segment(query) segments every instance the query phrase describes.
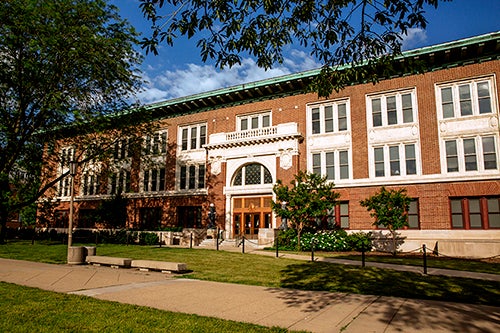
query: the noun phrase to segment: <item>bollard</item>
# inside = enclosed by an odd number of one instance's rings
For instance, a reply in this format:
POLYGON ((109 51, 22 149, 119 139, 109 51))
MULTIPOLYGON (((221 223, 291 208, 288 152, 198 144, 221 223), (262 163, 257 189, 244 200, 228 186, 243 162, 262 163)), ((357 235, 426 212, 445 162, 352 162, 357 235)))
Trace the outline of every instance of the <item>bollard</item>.
POLYGON ((160 232, 159 239, 159 246, 161 249, 162 245, 162 232, 160 232))
POLYGON ((275 236, 275 240, 276 254, 276 258, 280 257, 279 256, 278 249, 278 238, 279 237, 275 236))
POLYGON ((191 232, 190 237, 190 249, 192 249, 193 245, 193 235, 191 232))
POLYGON ((245 237, 243 237, 242 240, 242 252, 244 255, 245 251, 245 237))
POLYGON ((424 270, 424 274, 427 274, 427 266, 426 249, 426 245, 424 244, 422 245, 423 253, 423 260, 424 270))
POLYGON ((314 240, 315 239, 311 240, 311 261, 314 262, 314 240))
POLYGON ((362 252, 362 267, 365 267, 365 252, 364 245, 362 245, 362 250, 361 248, 362 252))

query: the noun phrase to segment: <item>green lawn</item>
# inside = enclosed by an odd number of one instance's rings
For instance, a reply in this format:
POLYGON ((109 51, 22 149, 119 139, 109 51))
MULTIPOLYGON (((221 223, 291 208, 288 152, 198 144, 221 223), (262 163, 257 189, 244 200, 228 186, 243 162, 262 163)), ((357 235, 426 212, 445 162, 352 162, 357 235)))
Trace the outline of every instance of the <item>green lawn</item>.
MULTIPOLYGON (((436 276, 427 276, 413 273, 367 267, 303 261, 250 254, 245 254, 223 251, 143 246, 99 245, 96 254, 133 258, 185 262, 192 272, 180 277, 274 287, 295 288, 305 290, 317 290, 391 296, 412 298, 442 300, 500 306, 500 282, 436 276)), ((66 246, 59 244, 51 244, 40 242, 32 245, 28 242, 13 242, 0 246, 0 257, 58 263, 66 263, 66 246)), ((498 264, 481 263, 485 266, 498 264)))
POLYGON ((269 328, 261 326, 207 317, 170 312, 144 307, 99 300, 93 298, 52 292, 0 282, 0 307, 3 311, 0 315, 0 332, 37 332, 42 333, 65 332, 187 332, 211 333, 216 332, 228 333, 239 332, 288 332, 288 330, 279 328, 269 328))

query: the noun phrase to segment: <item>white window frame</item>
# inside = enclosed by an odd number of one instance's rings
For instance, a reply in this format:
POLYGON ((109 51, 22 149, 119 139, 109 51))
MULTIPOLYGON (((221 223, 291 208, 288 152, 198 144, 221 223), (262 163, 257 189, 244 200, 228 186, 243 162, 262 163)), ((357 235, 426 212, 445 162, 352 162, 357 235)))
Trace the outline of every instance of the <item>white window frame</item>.
POLYGON ((165 128, 164 130, 160 130, 153 133, 153 135, 144 137, 143 150, 143 155, 148 156, 163 156, 167 154, 168 146, 168 132, 165 128))
POLYGON ((178 134, 178 141, 179 151, 186 151, 199 150, 203 149, 203 145, 207 143, 208 136, 207 131, 207 124, 205 121, 204 123, 200 123, 182 126, 179 127, 178 134), (204 129, 204 138, 202 141, 202 129, 204 129), (184 132, 186 132, 186 140, 184 140, 184 132), (196 134, 193 138, 193 131, 196 131, 196 134), (186 141, 186 145, 184 145, 184 141, 186 141), (193 146, 193 139, 195 143, 193 146))
POLYGON ((69 175, 70 167, 70 162, 74 161, 75 157, 75 148, 72 146, 61 147, 59 154, 60 159, 59 168, 59 176, 64 175, 62 174, 68 173, 68 175, 60 180, 58 186, 58 196, 63 197, 69 197, 71 194, 71 180, 69 175))
POLYGON ((206 188, 206 167, 205 163, 190 163, 186 164, 178 164, 178 175, 177 179, 178 179, 177 185, 179 191, 191 191, 202 190, 206 188), (184 186, 182 186, 183 168, 185 168, 185 182, 184 186), (190 175, 190 170, 194 170, 194 175, 190 175), (195 187, 190 188, 191 180, 195 187), (200 180, 203 176, 203 183, 201 184, 200 180))
POLYGON ((369 158, 370 168, 370 178, 377 179, 404 177, 416 177, 421 175, 421 167, 420 148, 418 142, 403 142, 399 143, 389 143, 378 145, 374 145, 370 147, 370 154, 369 158), (414 151, 415 167, 416 173, 408 174, 407 160, 409 160, 406 155, 406 146, 413 145, 414 147, 414 151), (382 149, 383 156, 384 176, 376 176, 376 167, 375 150, 377 149, 382 149), (399 161, 399 174, 391 175, 391 149, 397 148, 399 161))
POLYGON ((369 128, 379 128, 395 126, 415 124, 418 123, 418 117, 416 88, 412 88, 396 91, 392 91, 368 95, 366 96, 367 116, 367 123, 369 128), (387 99, 394 97, 396 100, 396 114, 397 122, 393 124, 389 124, 388 117, 388 112, 387 99), (411 98, 412 110, 411 114, 412 116, 412 121, 404 121, 403 104, 403 96, 410 94, 411 98), (376 126, 374 125, 373 116, 373 106, 372 101, 380 98, 381 104, 381 124, 376 126))
POLYGON ((483 135, 449 137, 441 139, 441 150, 442 172, 443 174, 468 175, 476 173, 482 174, 486 174, 490 173, 497 174, 500 168, 499 139, 498 134, 485 134, 483 135), (483 140, 486 138, 493 138, 496 162, 496 169, 485 169, 484 149, 483 140), (466 170, 466 160, 465 155, 464 140, 474 140, 475 146, 475 153, 477 169, 475 170, 466 170), (448 171, 448 155, 446 149, 446 142, 455 142, 456 144, 458 164, 458 171, 448 171))
POLYGON ((243 131, 267 128, 272 126, 272 114, 270 110, 265 112, 256 113, 241 115, 237 115, 236 120, 237 124, 236 125, 237 131, 243 131), (242 125, 242 121, 247 120, 247 126, 245 129, 242 125), (268 124, 264 124, 264 118, 268 116, 268 124), (253 120, 257 120, 257 125, 255 128, 253 125, 253 120))
POLYGON ((309 160, 310 162, 309 168, 310 172, 314 172, 314 156, 319 154, 320 158, 320 173, 321 177, 326 176, 328 181, 334 181, 338 182, 350 180, 352 179, 352 164, 351 151, 348 147, 343 149, 315 151, 311 151, 309 160), (345 152, 347 155, 347 163, 348 178, 341 178, 341 171, 340 154, 345 152), (327 154, 333 154, 333 177, 328 176, 327 171, 327 154))
POLYGON ((437 84, 436 87, 436 92, 437 112, 439 120, 448 120, 460 118, 483 116, 490 116, 496 113, 495 110, 497 111, 495 95, 495 83, 493 75, 488 77, 482 77, 459 81, 437 84), (478 84, 485 82, 488 83, 489 90, 490 112, 486 113, 480 113, 478 90, 478 84), (468 84, 471 100, 472 114, 462 115, 461 113, 460 98, 459 88, 468 84), (445 89, 451 89, 452 95, 451 103, 453 115, 445 117, 443 113, 443 101, 442 90, 445 89))
POLYGON ((129 167, 124 168, 113 170, 108 179, 108 194, 113 195, 119 194, 118 189, 120 188, 123 190, 119 193, 126 193, 131 191, 131 171, 129 167), (113 191, 113 177, 115 177, 115 188, 113 191))
POLYGON ((345 99, 334 100, 319 104, 309 105, 308 108, 308 123, 309 131, 310 135, 318 135, 338 133, 345 133, 351 131, 350 110, 350 99, 345 99), (346 128, 340 129, 339 118, 339 105, 345 105, 346 128), (327 131, 326 127, 326 120, 327 122, 326 114, 328 108, 331 108, 332 118, 332 126, 331 130, 327 131), (319 116, 317 121, 319 124, 319 132, 314 132, 315 127, 314 125, 313 116, 316 111, 316 109, 319 116))
POLYGON ((161 192, 165 191, 166 187, 166 169, 164 165, 163 167, 157 166, 152 166, 148 168, 141 170, 140 177, 140 191, 143 193, 152 193, 161 192), (144 185, 145 183, 146 173, 148 178, 147 181, 147 189, 144 185), (162 180, 161 175, 162 169, 164 173, 163 180, 163 187, 162 185, 162 180), (156 189, 152 190, 153 185, 154 181, 156 184, 156 189), (153 179, 153 171, 156 171, 156 175, 155 179, 153 179))

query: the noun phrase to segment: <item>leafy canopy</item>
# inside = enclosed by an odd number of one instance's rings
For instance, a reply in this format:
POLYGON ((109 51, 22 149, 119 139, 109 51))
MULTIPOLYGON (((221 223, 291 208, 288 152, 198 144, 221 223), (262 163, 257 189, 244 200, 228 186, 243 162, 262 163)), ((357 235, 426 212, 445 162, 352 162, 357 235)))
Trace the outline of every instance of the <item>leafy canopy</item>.
POLYGON ((426 28, 425 9, 429 6, 437 7, 439 0, 224 0, 209 1, 190 0, 141 0, 140 7, 145 17, 151 21, 152 36, 142 39, 142 45, 147 51, 157 54, 160 43, 173 45, 174 40, 182 36, 189 38, 197 37, 197 44, 203 61, 214 60, 217 67, 222 68, 242 63, 242 55, 246 54, 256 59, 257 65, 265 69, 272 68, 275 64, 284 62, 283 52, 291 46, 304 48, 324 66, 320 77, 313 87, 322 96, 328 96, 334 89, 339 90, 354 79, 362 81, 376 81, 382 73, 391 70, 390 61, 394 56, 401 53, 402 38, 411 28, 426 28), (348 64, 353 66, 364 65, 363 69, 336 71, 338 67, 348 64))
MULTIPOLYGON (((57 139, 54 129, 73 125, 65 134, 73 135, 84 126, 96 132, 102 131, 113 120, 116 126, 123 121, 118 118, 110 118, 105 116, 130 107, 131 96, 141 85, 137 67, 143 59, 135 50, 138 35, 130 25, 118 15, 116 7, 108 6, 105 0, 80 0, 76 1, 58 0, 5 0, 0 2, 0 200, 1 243, 7 213, 21 208, 32 203, 57 181, 44 184, 39 183, 41 171, 49 166, 42 157, 43 152, 51 153, 57 139)), ((92 152, 103 150, 95 139, 91 136, 74 141, 81 146, 93 147, 92 152)), ((106 147, 112 146, 108 140, 106 147)))

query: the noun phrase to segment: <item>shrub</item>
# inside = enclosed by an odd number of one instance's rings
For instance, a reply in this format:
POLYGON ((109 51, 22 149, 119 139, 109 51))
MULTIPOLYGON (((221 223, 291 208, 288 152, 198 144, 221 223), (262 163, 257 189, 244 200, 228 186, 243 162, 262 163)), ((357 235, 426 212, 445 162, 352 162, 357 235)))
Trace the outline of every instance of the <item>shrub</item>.
POLYGON ((345 251, 349 249, 347 240, 348 236, 345 230, 341 229, 337 230, 320 231, 316 233, 306 233, 302 236, 301 241, 301 246, 303 250, 311 250, 313 242, 314 244, 314 249, 324 251, 345 251))
POLYGON ((297 249, 297 233, 295 229, 288 229, 284 231, 279 231, 278 236, 277 234, 278 245, 279 249, 293 251, 297 249))
POLYGON ((139 244, 142 245, 155 245, 159 243, 159 238, 157 234, 155 233, 145 232, 141 232, 139 235, 139 244))
POLYGON ((366 251, 370 251, 372 247, 372 245, 371 232, 366 233, 362 232, 354 232, 356 233, 349 234, 347 238, 347 242, 349 249, 350 250, 354 251, 358 251, 360 252, 364 250, 366 251))

